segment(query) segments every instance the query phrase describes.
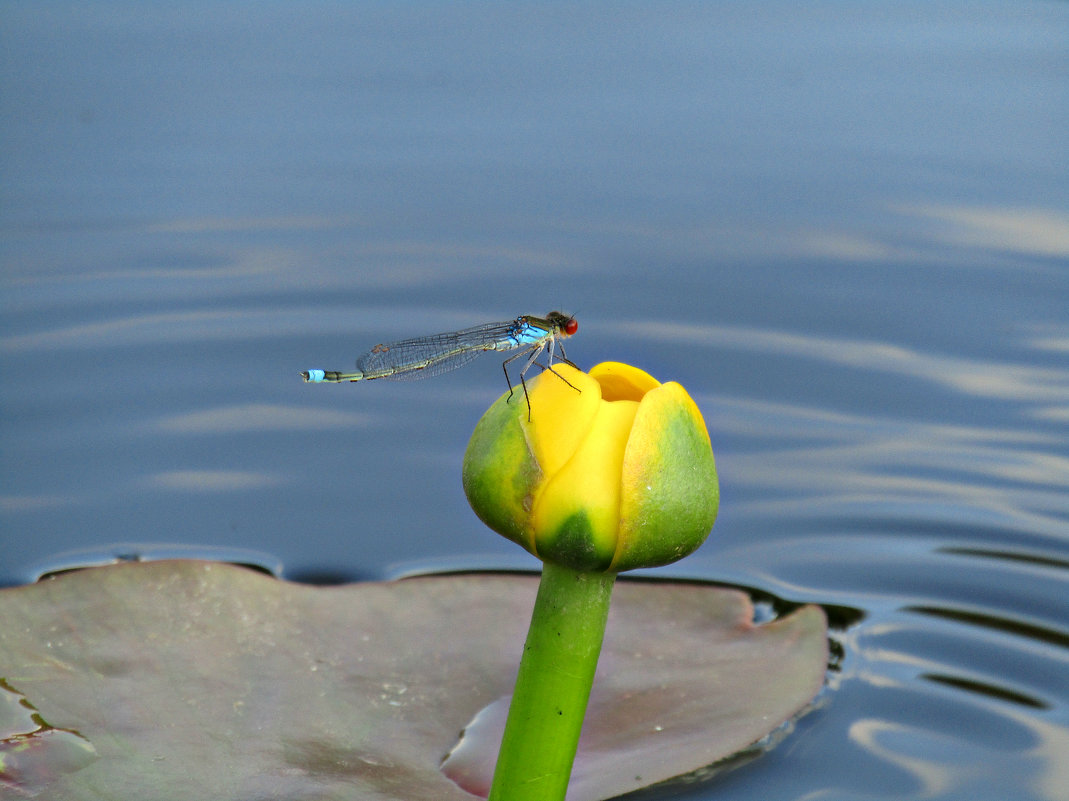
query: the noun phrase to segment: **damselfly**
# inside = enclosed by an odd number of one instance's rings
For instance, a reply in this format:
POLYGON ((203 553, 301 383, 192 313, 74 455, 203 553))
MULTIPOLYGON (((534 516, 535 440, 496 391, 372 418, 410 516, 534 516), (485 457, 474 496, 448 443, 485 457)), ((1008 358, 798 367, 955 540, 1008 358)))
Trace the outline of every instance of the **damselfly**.
POLYGON ((342 372, 313 369, 300 373, 306 382, 324 382, 337 383, 376 379, 411 380, 432 376, 458 368, 485 352, 524 349, 502 362, 511 400, 514 389, 508 374, 509 364, 522 357, 528 357, 519 374, 530 414, 525 376, 531 366, 537 364, 566 380, 551 367, 559 349, 559 359, 575 367, 567 357, 561 341, 577 332, 578 324, 574 318, 557 311, 550 311, 545 318, 522 316, 510 321, 485 324, 461 330, 377 345, 357 359, 355 372, 342 372), (546 352, 546 365, 536 361, 546 352))

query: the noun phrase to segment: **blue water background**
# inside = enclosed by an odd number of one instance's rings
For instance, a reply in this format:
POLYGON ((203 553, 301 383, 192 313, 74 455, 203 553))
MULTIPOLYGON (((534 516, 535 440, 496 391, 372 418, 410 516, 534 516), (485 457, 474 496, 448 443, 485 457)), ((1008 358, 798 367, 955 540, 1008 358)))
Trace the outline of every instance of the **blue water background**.
POLYGON ((374 343, 562 308, 580 321, 567 353, 582 366, 619 359, 686 386, 706 416, 721 472, 722 508, 713 536, 695 556, 657 574, 705 578, 839 609, 835 642, 843 653, 819 708, 762 759, 679 796, 697 799, 1069 799, 1069 136, 1069 4, 1056 2, 750 3, 1 3, 0 10, 0 585, 31 581, 43 570, 105 558, 207 554, 270 563, 294 580, 347 581, 449 567, 536 568, 537 562, 479 524, 460 491, 460 457, 479 415, 506 388, 496 357, 426 382, 307 386, 296 375, 305 368, 345 369, 374 343))

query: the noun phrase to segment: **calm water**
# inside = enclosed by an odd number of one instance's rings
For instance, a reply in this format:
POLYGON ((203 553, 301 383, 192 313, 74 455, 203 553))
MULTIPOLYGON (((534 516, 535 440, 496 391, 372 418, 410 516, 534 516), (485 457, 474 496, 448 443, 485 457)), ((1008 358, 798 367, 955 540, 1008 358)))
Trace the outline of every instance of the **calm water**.
POLYGON ((843 660, 820 707, 769 755, 681 796, 696 799, 1069 799, 1069 227, 1069 3, 552 4, 189 4, 170 6, 103 2, 0 5, 0 370, 0 584, 20 584, 53 567, 108 557, 208 554, 275 565, 297 580, 346 581, 442 567, 535 567, 534 562, 479 524, 460 492, 460 458, 477 417, 506 388, 494 357, 428 382, 308 387, 296 375, 307 367, 343 368, 375 342, 563 308, 580 319, 568 354, 582 366, 616 358, 685 384, 706 414, 721 472, 723 511, 707 546, 664 573, 736 583, 788 599, 834 605, 843 660))

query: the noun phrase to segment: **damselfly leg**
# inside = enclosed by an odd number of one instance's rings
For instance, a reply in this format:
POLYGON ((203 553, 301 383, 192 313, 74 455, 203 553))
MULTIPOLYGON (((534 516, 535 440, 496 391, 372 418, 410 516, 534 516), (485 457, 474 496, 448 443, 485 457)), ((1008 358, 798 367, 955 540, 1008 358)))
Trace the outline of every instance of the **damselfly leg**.
MULTIPOLYGON (((515 391, 509 376, 508 369, 509 364, 519 358, 527 356, 527 360, 520 371, 520 380, 528 410, 528 422, 531 422, 531 406, 525 379, 526 373, 534 364, 544 371, 548 370, 570 387, 578 392, 582 392, 553 368, 554 346, 559 344, 555 339, 548 342, 542 342, 527 350, 516 354, 503 362, 503 370, 510 391, 506 402, 510 401, 515 391), (536 360, 549 345, 548 364, 544 365, 536 360)), ((560 360, 577 369, 579 368, 566 357, 562 345, 560 360)))

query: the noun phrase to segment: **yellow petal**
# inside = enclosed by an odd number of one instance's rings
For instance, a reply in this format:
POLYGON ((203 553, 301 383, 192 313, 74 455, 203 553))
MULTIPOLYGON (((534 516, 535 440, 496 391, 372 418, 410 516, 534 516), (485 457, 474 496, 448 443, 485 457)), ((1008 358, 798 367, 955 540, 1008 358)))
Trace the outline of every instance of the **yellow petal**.
POLYGON ((526 407, 521 396, 520 403, 524 406, 523 425, 529 447, 543 473, 550 476, 557 472, 572 456, 588 433, 591 422, 597 413, 602 398, 600 385, 588 375, 564 363, 554 363, 552 372, 546 370, 528 384, 530 407, 530 423, 526 419, 526 407))
POLYGON ((629 435, 639 404, 632 401, 600 402, 587 435, 571 459, 555 472, 546 474, 546 482, 537 495, 532 513, 532 524, 538 556, 578 569, 605 569, 613 558, 617 541, 620 503, 620 477, 629 435))
POLYGON ((601 384, 602 398, 608 401, 625 400, 640 401, 647 392, 660 385, 659 381, 638 368, 620 362, 603 362, 589 370, 589 375, 601 384))

